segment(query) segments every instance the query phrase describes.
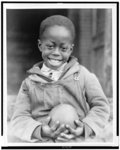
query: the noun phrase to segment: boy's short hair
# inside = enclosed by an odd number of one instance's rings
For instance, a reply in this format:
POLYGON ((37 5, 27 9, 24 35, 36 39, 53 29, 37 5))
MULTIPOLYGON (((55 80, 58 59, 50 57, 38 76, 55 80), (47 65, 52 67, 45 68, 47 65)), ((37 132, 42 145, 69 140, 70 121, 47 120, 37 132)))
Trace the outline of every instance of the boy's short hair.
POLYGON ((73 22, 68 18, 64 16, 60 15, 54 15, 49 17, 48 17, 44 20, 42 22, 40 26, 39 37, 40 39, 42 36, 42 35, 46 28, 50 27, 51 26, 57 25, 66 27, 71 33, 71 34, 73 38, 74 41, 75 35, 75 28, 73 22))

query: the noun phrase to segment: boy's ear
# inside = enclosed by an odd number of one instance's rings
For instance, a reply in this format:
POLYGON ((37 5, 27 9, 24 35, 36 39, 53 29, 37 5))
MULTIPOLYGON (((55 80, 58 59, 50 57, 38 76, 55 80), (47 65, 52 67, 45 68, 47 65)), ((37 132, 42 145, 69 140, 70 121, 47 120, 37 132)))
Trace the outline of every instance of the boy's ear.
POLYGON ((70 49, 71 54, 72 54, 74 46, 74 45, 73 43, 70 49))
POLYGON ((42 50, 41 45, 41 41, 42 40, 38 39, 38 48, 41 52, 42 50))

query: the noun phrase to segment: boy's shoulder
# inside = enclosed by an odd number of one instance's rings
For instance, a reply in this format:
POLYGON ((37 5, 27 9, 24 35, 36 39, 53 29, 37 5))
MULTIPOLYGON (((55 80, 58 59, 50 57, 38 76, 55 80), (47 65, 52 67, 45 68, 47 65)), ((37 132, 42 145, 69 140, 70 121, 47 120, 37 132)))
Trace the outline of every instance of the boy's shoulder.
POLYGON ((80 73, 84 74, 88 74, 88 75, 92 73, 88 68, 80 64, 79 65, 79 69, 80 73))
POLYGON ((84 80, 83 81, 93 80, 98 78, 95 73, 94 73, 90 71, 89 70, 88 68, 80 64, 79 65, 79 73, 80 81, 84 80))

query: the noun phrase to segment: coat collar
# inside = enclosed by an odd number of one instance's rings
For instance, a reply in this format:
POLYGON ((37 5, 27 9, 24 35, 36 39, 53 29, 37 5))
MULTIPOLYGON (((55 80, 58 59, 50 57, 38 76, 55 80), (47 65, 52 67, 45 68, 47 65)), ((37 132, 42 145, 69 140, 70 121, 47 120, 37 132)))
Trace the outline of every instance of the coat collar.
MULTIPOLYGON (((68 62, 65 66, 63 71, 60 77, 60 79, 63 78, 65 78, 70 75, 78 71, 79 69, 79 64, 77 58, 76 58, 73 56, 71 56, 68 62)), ((48 82, 52 82, 53 80, 48 77, 44 75, 43 74, 41 70, 41 69, 43 65, 43 61, 41 62, 39 62, 36 64, 29 70, 26 72, 30 74, 31 77, 32 75, 32 80, 36 80, 36 78, 37 76, 37 80, 39 78, 42 78, 42 80, 46 80, 48 82)))

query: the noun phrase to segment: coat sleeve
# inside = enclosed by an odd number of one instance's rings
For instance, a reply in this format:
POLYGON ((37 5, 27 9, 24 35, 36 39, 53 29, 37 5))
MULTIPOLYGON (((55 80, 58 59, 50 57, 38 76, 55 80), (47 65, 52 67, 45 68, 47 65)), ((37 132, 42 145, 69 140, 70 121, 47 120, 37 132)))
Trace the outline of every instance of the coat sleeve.
MULTIPOLYGON (((16 137, 22 140, 22 141, 31 142, 37 142, 38 140, 37 138, 32 138, 32 135, 35 129, 38 129, 36 128, 41 127, 41 123, 37 121, 36 121, 32 118, 31 109, 31 104, 29 96, 29 92, 26 82, 26 80, 25 79, 22 83, 20 90, 18 94, 15 106, 14 112, 12 117, 10 126, 11 126, 10 130, 14 137, 16 137)), ((41 136, 40 136, 39 140, 43 140, 42 139, 41 136)), ((40 133, 38 134, 41 135, 40 133)))
POLYGON ((94 74, 89 72, 88 70, 84 68, 84 84, 86 99, 89 105, 90 109, 86 116, 82 121, 87 125, 93 130, 95 135, 98 136, 101 132, 102 130, 105 126, 108 121, 110 113, 110 106, 108 101, 105 95, 99 82, 97 78, 94 74))

